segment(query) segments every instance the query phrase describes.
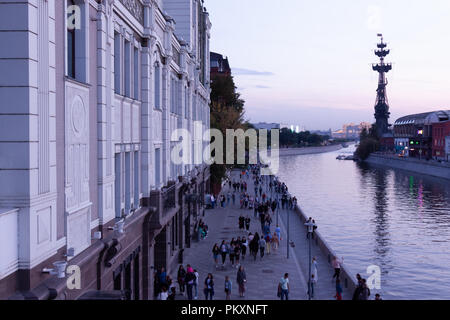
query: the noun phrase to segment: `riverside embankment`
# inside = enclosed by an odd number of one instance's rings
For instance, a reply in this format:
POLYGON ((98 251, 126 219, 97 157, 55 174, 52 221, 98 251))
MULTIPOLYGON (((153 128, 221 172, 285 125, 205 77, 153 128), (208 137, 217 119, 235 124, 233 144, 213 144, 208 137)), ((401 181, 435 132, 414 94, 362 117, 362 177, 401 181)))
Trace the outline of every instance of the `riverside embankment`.
POLYGON ((450 179, 450 164, 444 162, 440 163, 436 161, 432 160, 428 161, 411 158, 404 158, 393 155, 372 154, 369 158, 365 160, 367 163, 377 165, 398 169, 405 170, 417 173, 446 179, 450 179))
MULTIPOLYGON (((300 267, 303 271, 306 279, 308 279, 309 263, 310 259, 309 252, 309 241, 306 236, 307 232, 306 228, 304 224, 308 220, 309 216, 297 205, 293 211, 287 210, 280 213, 283 226, 285 230, 289 229, 290 239, 293 243, 294 258, 299 262, 300 267), (292 216, 287 218, 290 211, 292 216)), ((318 223, 318 229, 314 231, 314 238, 311 243, 311 256, 316 258, 318 265, 318 279, 316 291, 321 292, 322 298, 324 294, 330 299, 334 298, 335 290, 334 281, 331 281, 334 271, 331 264, 333 257, 339 257, 332 248, 323 235, 318 230, 322 229, 318 223)), ((340 276, 341 284, 344 291, 343 296, 344 300, 350 300, 357 285, 355 275, 351 273, 346 265, 342 263, 340 276)))
POLYGON ((384 300, 399 299, 450 299, 450 255, 446 254, 450 245, 450 185, 447 179, 439 178, 387 166, 335 160, 340 153, 351 153, 356 149, 352 146, 347 149, 328 153, 286 157, 281 157, 277 176, 289 186, 289 192, 297 197, 302 211, 316 220, 320 233, 338 256, 344 258, 345 265, 352 275, 359 273, 368 280, 371 275, 367 271, 370 266, 379 266, 381 273, 380 288, 371 289, 372 295, 380 293, 384 300), (421 290, 410 290, 414 287, 421 290))
POLYGON ((341 144, 338 144, 334 145, 324 146, 314 147, 292 148, 280 148, 279 151, 279 156, 283 157, 284 156, 304 155, 311 154, 316 154, 330 152, 339 150, 343 148, 341 144))

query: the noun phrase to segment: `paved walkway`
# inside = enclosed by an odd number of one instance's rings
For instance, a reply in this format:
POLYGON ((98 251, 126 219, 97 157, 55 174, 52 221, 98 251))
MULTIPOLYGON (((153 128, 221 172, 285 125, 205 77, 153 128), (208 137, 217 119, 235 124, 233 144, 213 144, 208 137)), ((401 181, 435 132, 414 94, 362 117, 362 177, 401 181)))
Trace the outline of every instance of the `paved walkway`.
MULTIPOLYGON (((216 242, 219 246, 223 239, 231 242, 232 238, 247 236, 247 232, 238 229, 238 217, 242 214, 251 218, 250 232, 257 232, 261 234, 259 218, 255 218, 252 210, 240 209, 238 192, 236 195, 236 206, 231 201, 228 207, 208 210, 203 218, 209 228, 208 237, 198 242, 191 242, 191 249, 185 251, 184 265, 189 264, 199 272, 199 299, 204 299, 203 290, 203 282, 208 273, 213 273, 215 284, 215 294, 214 299, 225 300, 224 279, 227 274, 233 283, 231 300, 276 300, 278 283, 283 275, 288 271, 290 282, 290 300, 307 300, 308 255, 308 244, 306 237, 305 228, 302 224, 300 218, 290 211, 290 228, 291 234, 290 238, 294 243, 296 247, 289 247, 291 257, 287 260, 286 210, 280 210, 279 222, 282 230, 282 239, 278 251, 265 256, 254 261, 249 255, 247 249, 247 258, 241 262, 245 269, 247 277, 246 294, 244 298, 239 297, 236 279, 237 269, 230 266, 228 255, 225 270, 216 269, 212 254, 212 247, 216 242)), ((315 298, 320 300, 333 299, 335 288, 331 280, 333 272, 331 266, 327 263, 326 258, 313 243, 313 253, 316 257, 318 262, 318 282, 315 292, 315 298)), ((254 191, 253 182, 251 177, 246 181, 248 185, 247 190, 251 195, 254 191)), ((239 180, 238 172, 232 171, 232 180, 239 180)), ((273 234, 276 223, 276 215, 274 215, 271 229, 273 234)), ((229 190, 227 184, 222 191, 226 194, 229 190)), ((171 276, 176 281, 176 270, 171 276)), ((177 295, 177 299, 185 299, 181 296, 177 295)))

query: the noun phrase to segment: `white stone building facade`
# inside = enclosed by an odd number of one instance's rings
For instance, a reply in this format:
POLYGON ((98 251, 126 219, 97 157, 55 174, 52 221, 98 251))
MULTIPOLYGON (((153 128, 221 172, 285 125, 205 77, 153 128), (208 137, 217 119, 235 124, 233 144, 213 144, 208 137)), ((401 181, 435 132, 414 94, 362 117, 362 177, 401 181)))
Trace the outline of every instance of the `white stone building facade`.
POLYGON ((0 0, 0 241, 0 298, 78 298, 92 291, 97 292, 127 290, 127 298, 152 299, 153 271, 160 267, 170 268, 176 262, 178 253, 189 246, 190 230, 202 206, 201 200, 208 187, 209 168, 190 153, 190 163, 178 165, 172 163, 170 153, 182 140, 172 137, 173 130, 184 128, 193 134, 188 144, 202 150, 206 143, 202 138, 209 125, 209 43, 211 24, 202 0, 26 0, 22 1, 0 0), (81 290, 67 290, 64 281, 42 271, 51 267, 56 260, 79 266, 83 274, 81 290), (120 221, 124 221, 124 233, 118 233, 116 229, 120 221))

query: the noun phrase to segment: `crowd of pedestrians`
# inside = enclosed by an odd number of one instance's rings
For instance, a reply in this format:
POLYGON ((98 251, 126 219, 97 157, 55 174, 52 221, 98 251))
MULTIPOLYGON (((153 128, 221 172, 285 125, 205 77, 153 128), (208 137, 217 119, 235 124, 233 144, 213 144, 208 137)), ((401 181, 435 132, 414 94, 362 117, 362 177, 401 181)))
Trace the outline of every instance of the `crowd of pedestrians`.
MULTIPOLYGON (((211 250, 214 265, 217 272, 235 270, 235 277, 228 274, 224 276, 223 288, 226 300, 230 300, 236 287, 239 297, 245 297, 247 281, 247 277, 243 262, 247 260, 252 262, 264 261, 266 255, 270 255, 277 252, 282 239, 280 226, 273 222, 277 210, 295 210, 298 200, 289 194, 288 187, 273 176, 262 176, 258 165, 252 165, 239 173, 239 178, 234 179, 228 178, 221 193, 215 196, 211 195, 211 202, 213 207, 225 208, 231 206, 241 211, 236 223, 239 230, 231 240, 225 239, 214 244, 211 250), (235 280, 236 286, 232 284, 235 280)), ((158 296, 162 300, 172 300, 176 298, 176 289, 188 300, 199 299, 199 273, 188 265, 185 270, 181 264, 177 273, 177 287, 171 278, 165 274, 164 269, 158 271, 155 280, 158 296)), ((336 292, 335 296, 336 300, 343 300, 343 292, 340 276, 343 260, 334 257, 332 261, 334 272, 332 279, 335 284, 336 292)), ((209 273, 201 283, 205 300, 213 300, 216 284, 213 274, 209 273)), ((311 277, 308 282, 308 294, 314 298, 318 280, 318 262, 314 256, 311 261, 311 277)), ((353 295, 353 300, 368 300, 371 293, 365 279, 358 277, 358 286, 353 295)), ((278 284, 277 295, 281 300, 288 300, 290 291, 289 276, 287 272, 280 280, 278 284)), ((311 216, 305 223, 307 239, 314 239, 317 225, 311 216)), ((200 241, 208 237, 208 225, 200 219, 195 227, 200 241)), ((378 293, 374 299, 381 299, 378 293)))

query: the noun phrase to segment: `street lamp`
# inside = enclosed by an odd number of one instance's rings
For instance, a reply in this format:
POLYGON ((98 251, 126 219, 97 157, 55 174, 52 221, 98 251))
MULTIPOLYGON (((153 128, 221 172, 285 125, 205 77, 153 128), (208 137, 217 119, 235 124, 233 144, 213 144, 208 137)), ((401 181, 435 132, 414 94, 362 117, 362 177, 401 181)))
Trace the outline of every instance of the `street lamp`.
POLYGON ((290 211, 288 207, 287 210, 287 259, 289 259, 289 246, 290 236, 289 219, 289 211, 290 211))
POLYGON ((314 223, 310 220, 308 220, 304 225, 308 227, 307 234, 309 241, 308 246, 309 244, 309 269, 308 288, 308 300, 311 300, 311 280, 312 272, 311 268, 312 258, 311 249, 311 245, 314 223))

